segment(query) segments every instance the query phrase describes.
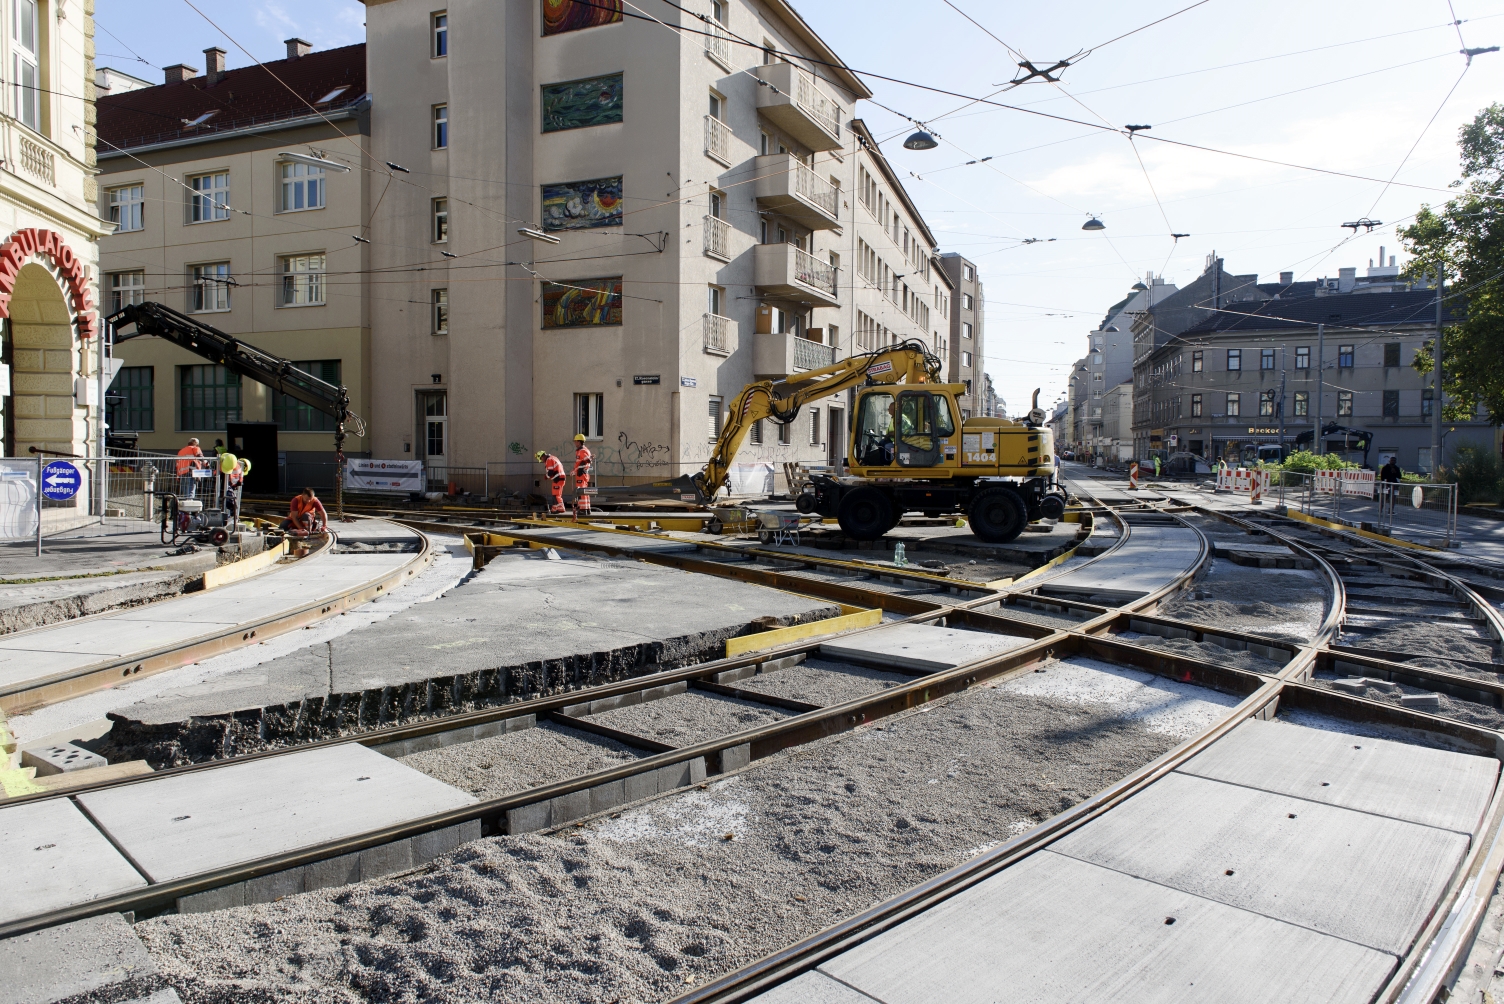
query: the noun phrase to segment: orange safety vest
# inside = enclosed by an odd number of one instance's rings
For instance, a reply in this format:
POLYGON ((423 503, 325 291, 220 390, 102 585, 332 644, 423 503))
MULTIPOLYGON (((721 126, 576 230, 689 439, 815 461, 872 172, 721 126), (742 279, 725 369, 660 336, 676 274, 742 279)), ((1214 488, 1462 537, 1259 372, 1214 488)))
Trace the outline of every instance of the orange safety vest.
POLYGON ((545 476, 551 480, 556 482, 565 480, 566 476, 565 471, 561 462, 555 455, 550 454, 545 457, 545 476))
MULTIPOLYGON (((177 456, 182 457, 203 457, 202 450, 197 446, 190 444, 179 450, 177 456)), ((177 476, 186 476, 194 467, 198 466, 194 461, 185 459, 177 461, 177 476)))
POLYGON ((295 516, 316 512, 327 522, 326 516, 321 502, 316 498, 306 501, 301 494, 293 498, 290 504, 290 515, 295 516))
POLYGON ((577 479, 583 477, 588 479, 593 458, 591 452, 582 444, 577 449, 575 460, 574 475, 577 479))

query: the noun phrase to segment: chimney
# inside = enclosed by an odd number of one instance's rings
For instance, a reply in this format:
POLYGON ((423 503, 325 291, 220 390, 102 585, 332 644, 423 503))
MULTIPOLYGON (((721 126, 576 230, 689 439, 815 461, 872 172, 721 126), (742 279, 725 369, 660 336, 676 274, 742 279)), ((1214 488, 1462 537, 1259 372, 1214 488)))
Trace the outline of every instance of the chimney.
POLYGON ((218 47, 213 47, 203 50, 206 63, 206 79, 209 86, 215 84, 226 72, 225 60, 227 55, 226 50, 218 47))
POLYGON ((1391 255, 1389 259, 1389 267, 1396 267, 1396 256, 1391 255))
POLYGON ((1339 268, 1338 291, 1344 293, 1351 292, 1356 286, 1356 267, 1339 268))
POLYGON ((1294 275, 1293 271, 1280 272, 1279 281, 1282 286, 1289 286, 1293 284, 1294 280, 1294 275))
POLYGON ((1385 255, 1386 247, 1381 245, 1379 248, 1378 263, 1379 267, 1383 267, 1385 264, 1385 255))
POLYGON ((198 72, 196 68, 183 64, 176 64, 164 68, 165 83, 170 84, 183 82, 196 76, 198 72))
POLYGON ((287 59, 297 59, 309 53, 312 48, 311 43, 299 38, 292 38, 285 41, 287 59))

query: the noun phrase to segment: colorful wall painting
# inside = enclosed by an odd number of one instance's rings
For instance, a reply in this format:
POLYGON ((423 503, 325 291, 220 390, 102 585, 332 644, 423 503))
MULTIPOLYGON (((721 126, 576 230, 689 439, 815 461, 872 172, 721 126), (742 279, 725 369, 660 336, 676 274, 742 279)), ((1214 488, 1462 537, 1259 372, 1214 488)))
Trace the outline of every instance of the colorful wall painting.
POLYGON ((622 225, 622 176, 610 178, 542 185, 542 224, 545 231, 589 229, 622 225))
POLYGON ((546 329, 557 328, 599 326, 618 326, 622 324, 623 281, 621 277, 573 280, 566 283, 544 281, 542 288, 542 327, 546 329))
POLYGON ((542 132, 546 133, 612 123, 623 122, 623 73, 608 75, 542 86, 541 90, 542 132))
POLYGON ((543 26, 543 36, 549 36, 623 21, 621 0, 593 0, 589 3, 581 3, 574 0, 542 0, 543 26))

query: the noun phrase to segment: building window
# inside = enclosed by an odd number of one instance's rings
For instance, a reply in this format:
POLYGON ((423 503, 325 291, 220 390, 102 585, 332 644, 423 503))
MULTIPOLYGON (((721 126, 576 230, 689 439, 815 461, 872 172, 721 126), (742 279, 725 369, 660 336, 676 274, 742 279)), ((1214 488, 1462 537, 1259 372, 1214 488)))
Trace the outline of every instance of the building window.
POLYGON ((792 441, 791 431, 793 423, 789 423, 777 423, 777 443, 780 445, 790 445, 792 441))
POLYGON ((432 333, 436 335, 449 333, 449 306, 447 289, 433 289, 431 293, 432 315, 432 333))
POLYGON ((189 216, 189 223, 225 220, 229 218, 228 172, 218 172, 189 178, 190 197, 189 216))
MULTIPOLYGON (((230 307, 230 266, 228 262, 219 262, 192 266, 189 298, 190 312, 205 312, 228 311, 230 307)), ((197 426, 184 426, 184 428, 200 428, 197 426)))
POLYGON ((962 308, 965 309, 970 310, 974 309, 974 299, 971 294, 963 293, 961 298, 962 300, 962 308))
POLYGON ((142 185, 133 185, 108 190, 109 221, 116 224, 117 232, 138 231, 144 229, 144 189, 142 185))
POLYGON ((1260 366, 1261 370, 1269 370, 1271 371, 1275 369, 1275 350, 1271 348, 1261 349, 1260 360, 1260 366))
POLYGON ((574 434, 584 434, 590 440, 603 440, 603 393, 580 393, 574 395, 574 434))
POLYGON ((144 271, 115 272, 110 274, 110 300, 112 312, 117 311, 126 305, 144 302, 144 271))
POLYGON ((13 36, 15 41, 13 79, 15 87, 15 103, 17 118, 30 129, 39 130, 41 82, 39 52, 39 12, 36 0, 16 0, 14 5, 13 36))
POLYGON ((1203 398, 1201 394, 1197 393, 1191 395, 1191 417, 1198 418, 1202 416, 1203 406, 1203 398))
POLYGON ((973 335, 973 325, 969 322, 961 322, 961 332, 963 339, 971 339, 973 335))
POLYGON ((1295 368, 1298 370, 1308 370, 1310 367, 1310 350, 1309 346, 1301 346, 1296 348, 1295 353, 1295 368))
POLYGON ((1241 371, 1241 349, 1228 349, 1227 354, 1226 370, 1231 371, 1241 371))
POLYGON ((963 276, 966 281, 974 281, 976 277, 974 267, 968 264, 963 266, 963 276))
MULTIPOLYGON (((286 394, 274 393, 272 404, 272 419, 283 432, 332 432, 336 430, 336 419, 286 394)), ((328 360, 294 361, 292 367, 337 387, 341 385, 341 359, 328 360)))
POLYGON ((725 292, 723 288, 716 286, 707 286, 707 310, 711 315, 722 316, 725 298, 725 292))
POLYGON ((809 445, 814 446, 820 445, 821 428, 820 421, 821 408, 809 408, 809 445))
POLYGON ((1386 390, 1383 392, 1382 405, 1382 413, 1384 417, 1398 418, 1400 413, 1399 406, 1399 390, 1386 390))
POLYGON ((447 56, 447 12, 439 12, 432 15, 432 57, 439 58, 447 56))
POLYGON ((723 398, 716 396, 710 396, 708 403, 708 439, 712 442, 717 440, 721 431, 723 398))
POLYGON ((320 253, 281 257, 282 286, 281 291, 281 306, 320 305, 324 303, 325 283, 325 256, 320 253))
POLYGON ((446 149, 448 145, 448 114, 447 105, 433 105, 432 114, 432 146, 436 149, 446 149))
POLYGON ((1434 388, 1424 388, 1422 392, 1421 411, 1422 417, 1429 418, 1433 415, 1434 392, 1434 388))
POLYGON ((1386 343, 1384 346, 1384 360, 1383 364, 1385 368, 1396 368, 1400 366, 1401 348, 1401 343, 1386 343))
POLYGON ((754 445, 762 445, 763 441, 763 421, 759 419, 753 422, 749 430, 749 440, 754 445))
POLYGON ((281 185, 280 196, 280 211, 284 212, 323 208, 325 204, 325 171, 323 167, 297 162, 285 162, 280 164, 281 185))
POLYGON ((121 367, 110 386, 106 396, 109 428, 114 431, 126 431, 149 432, 154 430, 154 370, 152 366, 121 367))
POLYGON ((1351 417, 1353 414, 1353 392, 1349 391, 1339 391, 1337 395, 1337 413, 1338 417, 1351 417))
POLYGON ((719 0, 711 0, 711 13, 714 20, 719 24, 723 26, 727 24, 727 4, 719 0))
POLYGON ((447 203, 447 198, 434 198, 432 202, 432 243, 446 243, 449 237, 449 217, 447 203))
POLYGON ((1294 417, 1308 417, 1309 413, 1309 392, 1303 391, 1296 391, 1294 395, 1294 417))
POLYGON ((1202 372, 1204 367, 1203 355, 1203 351, 1192 351, 1192 363, 1191 368, 1192 372, 1202 372))
POLYGON ((1275 391, 1272 389, 1261 391, 1259 401, 1259 413, 1260 417, 1270 417, 1274 415, 1275 409, 1275 391))
POLYGON ((179 429, 186 431, 223 431, 228 422, 241 420, 241 378, 220 365, 189 365, 179 367, 179 429))
POLYGON ((1354 345, 1339 345, 1338 355, 1339 353, 1338 366, 1341 368, 1352 368, 1354 365, 1354 345))
POLYGON ((1228 393, 1227 398, 1226 413, 1227 417, 1240 417, 1240 393, 1228 393))

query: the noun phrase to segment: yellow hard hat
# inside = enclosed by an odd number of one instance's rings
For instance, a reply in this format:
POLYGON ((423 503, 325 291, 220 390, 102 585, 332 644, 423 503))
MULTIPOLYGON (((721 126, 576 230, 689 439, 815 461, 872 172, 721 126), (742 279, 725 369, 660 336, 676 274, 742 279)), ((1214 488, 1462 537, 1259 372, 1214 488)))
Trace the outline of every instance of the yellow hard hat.
POLYGON ((226 452, 219 455, 219 469, 221 473, 227 474, 232 472, 235 468, 237 461, 237 457, 229 452, 226 452))
POLYGON ((244 474, 249 474, 252 465, 250 459, 243 457, 238 458, 238 463, 242 466, 244 474))
POLYGON ((577 433, 574 437, 574 441, 578 442, 582 442, 586 441, 586 436, 581 433, 577 433))
POLYGON ((546 455, 546 451, 540 450, 535 453, 535 460, 541 462, 545 459, 546 455))

